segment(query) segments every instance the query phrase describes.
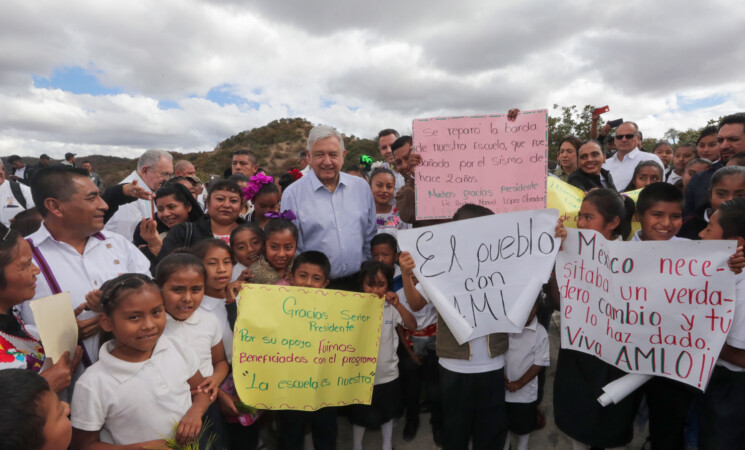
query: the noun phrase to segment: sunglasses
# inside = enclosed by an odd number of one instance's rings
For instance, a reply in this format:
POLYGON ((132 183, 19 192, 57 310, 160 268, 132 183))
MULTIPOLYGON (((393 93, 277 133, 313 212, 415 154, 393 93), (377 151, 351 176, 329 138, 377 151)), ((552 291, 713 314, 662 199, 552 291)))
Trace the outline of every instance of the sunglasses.
POLYGON ((628 140, 630 140, 636 137, 638 135, 634 134, 617 135, 614 136, 616 140, 621 140, 624 138, 628 140))

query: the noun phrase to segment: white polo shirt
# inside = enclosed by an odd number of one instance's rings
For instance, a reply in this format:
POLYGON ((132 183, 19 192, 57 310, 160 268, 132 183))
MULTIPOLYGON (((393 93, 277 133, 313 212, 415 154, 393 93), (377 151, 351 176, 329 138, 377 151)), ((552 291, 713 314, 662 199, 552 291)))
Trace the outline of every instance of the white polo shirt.
POLYGON ((381 327, 381 333, 374 385, 378 385, 393 381, 398 378, 398 358, 397 351, 398 341, 398 335, 396 331, 396 325, 402 324, 402 319, 397 309, 382 298, 384 302, 383 319, 381 327))
MULTIPOLYGON (((135 228, 140 223, 143 218, 151 218, 151 201, 139 199, 133 202, 120 206, 116 213, 112 216, 103 228, 108 231, 115 232, 125 237, 128 241, 132 241, 135 228)), ((135 170, 118 184, 125 184, 137 180, 138 186, 149 192, 153 192, 142 179, 135 170)))
POLYGON ((222 339, 222 328, 218 321, 217 317, 209 312, 198 308, 194 311, 190 317, 183 321, 176 320, 169 314, 166 315, 167 322, 163 335, 187 346, 195 352, 199 362, 199 370, 204 377, 212 376, 214 369, 212 358, 212 348, 220 343, 222 339))
POLYGON ((229 323, 225 299, 220 299, 204 295, 199 309, 203 310, 212 314, 217 320, 220 326, 223 345, 226 353, 228 364, 232 365, 233 343, 233 331, 229 323))
MULTIPOLYGON (((0 186, 0 221, 4 226, 8 227, 12 218, 22 211, 24 211, 24 207, 20 204, 13 194, 8 180, 5 180, 0 186)), ((31 192, 29 187, 23 184, 19 183, 22 194, 26 201, 26 209, 31 208, 35 206, 32 197, 31 192)))
MULTIPOLYGON (((548 334, 543 326, 538 325, 536 317, 525 327, 521 333, 509 333, 509 348, 505 355, 505 378, 510 381, 515 381, 521 378, 533 365, 544 366, 550 366, 548 334)), ((515 392, 505 391, 505 401, 512 403, 530 403, 537 400, 538 394, 538 377, 534 377, 522 388, 515 392)))
MULTIPOLYGON (((423 308, 418 311, 413 311, 408 302, 403 287, 396 292, 399 297, 399 300, 410 313, 415 317, 417 324, 417 331, 422 330, 437 322, 437 312, 435 308, 431 303, 427 303, 423 308)), ((420 284, 417 283, 416 288, 422 295, 424 297, 423 291, 420 287, 420 284)), ((400 270, 397 265, 395 269, 400 270)))
POLYGON ((620 193, 629 183, 632 179, 634 170, 640 162, 650 160, 657 162, 664 172, 664 167, 658 156, 651 153, 640 151, 637 147, 623 158, 623 161, 619 160, 617 154, 607 159, 602 167, 610 172, 616 188, 620 193))
MULTIPOLYGON (((745 272, 736 275, 736 291, 734 316, 731 327, 727 335, 726 343, 731 346, 738 349, 745 349, 745 272)), ((720 365, 734 372, 745 372, 745 368, 736 365, 723 360, 720 357, 717 361, 717 365, 720 365)))
MULTIPOLYGON (((134 245, 117 234, 104 231, 97 233, 89 238, 82 255, 69 244, 54 239, 43 222, 40 229, 28 237, 33 243, 50 269, 61 291, 70 293, 73 309, 85 302, 85 295, 92 290, 100 289, 104 282, 124 273, 140 273, 150 276, 148 259, 134 245)), ((25 301, 21 308, 21 317, 26 325, 27 330, 38 337, 33 314, 29 305, 29 301, 25 301)), ((99 347, 99 336, 95 335, 84 340, 84 345, 92 363, 96 361, 99 347)), ((54 293, 42 273, 37 277, 37 285, 34 299, 45 297, 54 293)), ((97 317, 97 313, 90 311, 83 311, 77 319, 88 319, 97 317)), ((34 257, 34 262, 38 267, 42 263, 34 257)))
POLYGON ((174 428, 191 406, 192 402, 188 380, 198 372, 198 360, 191 350, 162 335, 156 344, 150 359, 137 363, 127 362, 111 355, 115 341, 110 341, 102 346, 99 361, 86 370, 76 384, 71 405, 71 426, 84 431, 101 431, 100 437, 103 442, 120 445, 125 445, 159 439, 166 439, 174 436, 174 428))

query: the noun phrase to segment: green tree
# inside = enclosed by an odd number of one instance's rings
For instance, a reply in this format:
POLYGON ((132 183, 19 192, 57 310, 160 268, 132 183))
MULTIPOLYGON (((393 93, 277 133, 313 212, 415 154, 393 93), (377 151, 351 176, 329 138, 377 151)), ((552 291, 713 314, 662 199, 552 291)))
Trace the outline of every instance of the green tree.
MULTIPOLYGON (((573 135, 584 141, 590 139, 592 122, 592 114, 595 108, 593 105, 586 105, 580 109, 576 105, 568 106, 560 106, 554 103, 552 110, 557 112, 554 114, 549 114, 548 120, 549 148, 549 159, 555 160, 558 150, 559 142, 565 137, 569 135, 573 135)), ((600 121, 598 127, 598 132, 600 127, 600 121)))

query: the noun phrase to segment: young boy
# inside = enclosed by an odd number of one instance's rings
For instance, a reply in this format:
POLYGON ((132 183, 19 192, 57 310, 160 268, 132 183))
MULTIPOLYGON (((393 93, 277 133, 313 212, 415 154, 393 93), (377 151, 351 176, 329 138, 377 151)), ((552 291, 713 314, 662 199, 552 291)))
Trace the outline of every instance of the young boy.
MULTIPOLYGON (((538 376, 550 363, 548 336, 546 329, 538 324, 536 313, 542 298, 540 294, 531 311, 524 328, 521 333, 509 333, 509 347, 505 356, 505 397, 507 414, 508 428, 511 434, 517 435, 518 439, 517 450, 527 450, 530 433, 536 429, 538 402, 539 381, 538 376)), ((510 443, 508 438, 505 444, 505 450, 509 450, 510 443)))
POLYGON ((396 275, 394 276, 392 289, 406 309, 413 314, 417 322, 417 330, 409 330, 399 326, 397 330, 399 337, 399 373, 403 390, 403 400, 406 413, 403 435, 405 441, 412 441, 416 436, 420 422, 420 392, 424 385, 431 414, 430 419, 434 442, 439 445, 441 441, 442 427, 442 410, 440 402, 439 373, 435 342, 437 329, 437 317, 435 308, 430 304, 415 312, 406 299, 404 288, 404 277, 410 284, 414 278, 409 267, 408 274, 395 265, 399 258, 397 239, 389 234, 383 233, 374 237, 371 242, 371 251, 372 259, 394 266, 396 275))
MULTIPOLYGON (((487 336, 479 337, 460 345, 455 338, 445 322, 438 317, 437 326, 437 354, 439 358, 443 419, 443 447, 447 449, 457 449, 468 448, 471 441, 475 449, 502 449, 507 436, 504 379, 504 354, 508 347, 508 337, 506 333, 494 333, 487 336)), ((454 221, 494 214, 482 205, 467 204, 460 207, 453 217, 454 221)), ((423 295, 406 280, 411 277, 403 276, 404 288, 409 305, 416 310, 421 309, 427 302, 423 295)), ((409 275, 414 266, 413 258, 405 251, 400 258, 402 272, 409 275)))
MULTIPOLYGON (((724 346, 703 397, 699 428, 699 448, 703 450, 725 448, 740 448, 745 440, 745 407, 745 332, 745 275, 741 274, 736 277, 736 296, 735 315, 724 346)), ((719 208, 709 219, 708 226, 699 234, 703 240, 736 239, 738 248, 745 245, 745 199, 737 198, 721 204, 719 208)))
MULTIPOLYGON (((649 438, 652 448, 671 449, 684 448, 684 429, 689 408, 695 393, 694 389, 682 383, 660 377, 654 377, 643 386, 649 409, 649 438)), ((676 236, 682 225, 684 199, 682 192, 672 185, 662 182, 649 184, 640 192, 636 205, 636 215, 642 227, 633 237, 632 241, 688 240, 676 236)))
MULTIPOLYGON (((276 412, 279 424, 278 448, 282 450, 303 450, 306 424, 310 424, 315 449, 335 449, 337 433, 337 407, 326 407, 311 412, 283 410, 276 412)), ((329 285, 331 265, 326 255, 318 251, 306 251, 297 256, 294 261, 289 278, 292 286, 319 289, 324 289, 329 285)))
POLYGON ((3 400, 0 410, 0 449, 59 450, 67 449, 71 441, 72 429, 69 417, 70 407, 67 403, 61 402, 56 394, 52 392, 46 380, 38 374, 30 370, 22 369, 0 369, 0 396, 3 400))
POLYGON ((680 144, 675 149, 672 159, 672 165, 665 175, 665 182, 674 185, 681 180, 687 165, 689 162, 698 157, 695 146, 691 144, 680 144))

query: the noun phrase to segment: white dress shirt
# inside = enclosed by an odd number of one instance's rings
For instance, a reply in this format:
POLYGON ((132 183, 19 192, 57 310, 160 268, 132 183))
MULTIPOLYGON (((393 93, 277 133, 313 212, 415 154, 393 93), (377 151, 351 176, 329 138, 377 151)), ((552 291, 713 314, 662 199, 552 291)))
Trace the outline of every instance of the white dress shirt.
MULTIPOLYGON (((73 309, 85 302, 85 295, 90 291, 100 289, 103 283, 124 273, 140 273, 150 276, 150 262, 133 244, 117 234, 104 231, 97 233, 89 238, 82 255, 69 244, 54 239, 43 222, 40 229, 28 237, 39 251, 49 268, 61 291, 70 293, 73 309)), ((23 303, 21 309, 21 317, 28 331, 38 336, 38 331, 36 327, 34 317, 29 305, 30 300, 23 303)), ((92 362, 96 362, 99 345, 99 336, 95 335, 84 340, 85 349, 92 362)), ((35 299, 41 298, 54 294, 43 274, 38 274, 35 299)), ((90 311, 83 311, 77 318, 83 320, 97 317, 97 313, 90 311)), ((34 258, 34 262, 38 267, 41 263, 34 258)))
MULTIPOLYGON (((143 218, 152 218, 151 207, 151 201, 139 199, 133 202, 120 206, 116 213, 112 216, 106 224, 104 229, 110 231, 115 232, 125 237, 127 240, 132 241, 135 228, 140 223, 143 218)), ((136 180, 139 186, 149 192, 153 192, 142 179, 135 170, 118 184, 126 184, 136 180)))
MULTIPOLYGON (((11 190, 10 181, 6 180, 0 184, 0 221, 4 226, 8 227, 11 219, 25 209, 21 206, 11 190)), ((19 183, 21 191, 26 201, 26 209, 31 208, 35 206, 32 197, 30 188, 22 183, 19 183)))
POLYGON ((626 187, 632 179, 634 170, 640 162, 650 160, 657 162, 660 167, 664 171, 662 163, 658 156, 651 153, 640 151, 637 147, 623 158, 623 160, 619 160, 617 154, 606 160, 602 167, 610 172, 616 188, 619 192, 626 188, 626 187))

